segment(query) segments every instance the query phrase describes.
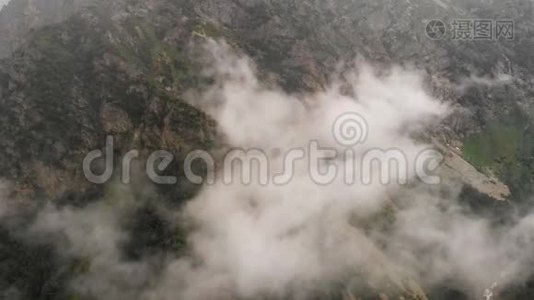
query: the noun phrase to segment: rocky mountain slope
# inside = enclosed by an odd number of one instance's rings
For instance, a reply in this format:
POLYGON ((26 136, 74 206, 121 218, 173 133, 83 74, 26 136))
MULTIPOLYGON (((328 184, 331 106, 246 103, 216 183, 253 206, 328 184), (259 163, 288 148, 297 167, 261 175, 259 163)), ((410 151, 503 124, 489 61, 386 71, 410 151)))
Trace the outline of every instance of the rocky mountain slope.
MULTIPOLYGON (((429 133, 450 155, 461 156, 477 170, 476 181, 501 180, 497 184, 505 190, 488 196, 500 199, 509 187, 511 194, 506 196, 513 206, 528 203, 534 177, 534 129, 531 125, 534 108, 534 2, 527 0, 505 1, 410 1, 380 0, 372 2, 353 0, 253 0, 149 0, 75 1, 59 0, 12 0, 0 13, 0 58, 0 98, 0 177, 12 182, 10 197, 32 198, 38 203, 52 200, 59 205, 86 205, 102 197, 105 187, 90 184, 84 178, 80 163, 89 151, 104 148, 107 135, 114 135, 116 157, 131 149, 140 149, 143 157, 154 150, 167 149, 182 159, 191 149, 212 149, 219 141, 213 120, 185 99, 187 92, 211 82, 202 72, 200 58, 193 45, 208 38, 225 39, 235 50, 248 54, 257 65, 262 79, 291 92, 304 92, 324 89, 341 62, 350 62, 358 55, 375 64, 411 64, 427 73, 429 90, 442 100, 453 102, 456 109, 443 125, 429 133), (448 31, 441 39, 430 39, 425 32, 427 20, 439 19, 449 23, 455 19, 506 19, 515 21, 515 39, 495 41, 454 40, 448 31)), ((15 286, 25 292, 16 295, 22 299, 79 299, 63 289, 64 280, 84 262, 76 261, 72 270, 58 270, 52 261, 36 262, 33 253, 49 253, 36 246, 18 240, 9 248, 0 248, 0 261, 27 260, 37 267, 38 276, 29 271, 32 267, 7 266, 0 286, 15 286)), ((130 246, 133 258, 152 251, 176 251, 176 244, 166 241, 177 235, 147 206, 137 212, 131 226, 140 239, 130 246)), ((459 299, 455 291, 423 291, 413 282, 392 278, 391 290, 379 296, 409 299, 459 299)), ((184 183, 173 187, 157 187, 156 200, 171 206, 180 206, 198 191, 198 186, 184 183)), ((333 291, 330 298, 361 299, 356 293, 366 290, 372 300, 381 293, 367 286, 337 294, 333 291)), ((2 245, 17 240, 17 236, 1 230, 2 245)), ((464 194, 487 198, 467 188, 464 194)))
MULTIPOLYGON (((519 153, 502 153, 506 149, 497 149, 483 158, 475 157, 480 147, 474 137, 489 123, 501 123, 513 118, 520 124, 510 124, 518 135, 529 135, 527 128, 529 107, 528 96, 532 94, 529 76, 533 68, 529 51, 531 36, 530 28, 532 4, 527 1, 514 5, 517 11, 495 10, 482 14, 475 9, 416 2, 412 3, 382 2, 370 5, 353 1, 292 3, 266 2, 253 3, 236 1, 191 3, 176 3, 166 16, 161 16, 157 10, 160 3, 135 4, 115 2, 97 5, 74 17, 62 25, 50 27, 29 35, 26 44, 7 61, 4 70, 3 99, 32 97, 17 95, 18 91, 29 92, 26 80, 38 81, 30 86, 37 97, 42 98, 39 89, 46 89, 55 98, 59 98, 54 89, 84 83, 83 77, 94 77, 98 74, 80 74, 107 68, 118 68, 123 62, 124 84, 128 84, 150 67, 153 75, 158 77, 157 61, 146 61, 148 52, 185 51, 191 37, 206 36, 223 37, 233 41, 256 61, 262 69, 288 90, 315 90, 323 88, 339 61, 349 61, 357 55, 383 63, 412 63, 426 70, 434 81, 432 85, 444 99, 452 100, 469 109, 470 115, 458 113, 451 116, 450 127, 440 130, 451 144, 467 141, 466 154, 481 170, 491 163, 492 172, 505 173, 515 161, 530 158, 530 145, 524 145, 519 153), (488 41, 431 40, 425 34, 425 20, 436 18, 450 19, 459 18, 510 18, 516 20, 516 40, 499 43, 488 41), (513 76, 513 84, 492 86, 474 85, 459 93, 456 82, 474 74, 482 79, 504 74, 513 76), (56 75, 68 78, 53 80, 56 87, 38 86, 47 82, 28 74, 31 68, 47 76, 62 59, 68 59, 69 70, 59 70, 56 75), (46 56, 47 50, 56 60, 46 57, 42 63, 51 69, 42 71, 45 67, 30 65, 41 56, 46 56), (132 18, 143 20, 144 28, 131 28, 132 18), (171 20, 171 15, 176 18, 184 14, 180 21, 171 20), (96 60, 105 66, 95 68, 96 60), (501 163, 495 164, 492 159, 502 159, 501 163), (75 36, 79 31, 84 32, 84 36, 75 36), (526 9, 517 9, 522 4, 526 9), (156 49, 141 49, 147 46, 156 49)), ((37 20, 34 28, 61 20, 58 11, 68 15, 81 4, 72 2, 67 10, 62 2, 39 8, 39 3, 14 1, 2 11, 5 16, 0 19, 7 24, 37 20), (24 14, 20 17, 21 6, 27 11, 35 8, 43 17, 37 18, 24 14)), ((180 65, 180 59, 186 60, 187 53, 170 53, 173 65, 167 78, 156 78, 166 84, 154 84, 165 93, 175 96, 180 94, 179 75, 190 81, 187 74, 179 74, 189 66, 180 65)), ((146 98, 136 109, 128 102, 129 110, 146 111, 146 98)), ((21 39, 31 30, 21 26, 21 31, 13 34, 21 39)), ((96 116, 74 116, 71 121, 92 120, 96 116)), ((529 170, 514 170, 515 176, 526 177, 529 170)), ((85 96, 85 91, 66 92, 65 99, 73 98, 72 93, 80 93, 85 96)), ((62 107, 73 104, 65 102, 53 110, 72 109, 62 107)), ((102 103, 79 103, 102 108, 102 103)), ((60 149, 72 149, 64 144, 53 146, 60 149)), ((4 100, 5 105, 14 105, 15 101, 4 100)), ((24 132, 24 126, 13 126, 24 132)), ((153 83, 155 78, 144 78, 153 83)), ((78 113, 87 114, 82 108, 78 113)), ((44 99, 34 100, 49 103, 44 99)), ((11 47, 15 44, 3 42, 11 47)), ((44 150, 41 154, 55 150, 44 150)), ((513 174, 502 174, 505 178, 513 174)))
POLYGON ((0 59, 9 56, 23 41, 25 36, 32 31, 48 25, 62 22, 86 5, 91 1, 70 0, 44 1, 27 0, 29 1, 10 1, 2 11, 0 19, 0 59))

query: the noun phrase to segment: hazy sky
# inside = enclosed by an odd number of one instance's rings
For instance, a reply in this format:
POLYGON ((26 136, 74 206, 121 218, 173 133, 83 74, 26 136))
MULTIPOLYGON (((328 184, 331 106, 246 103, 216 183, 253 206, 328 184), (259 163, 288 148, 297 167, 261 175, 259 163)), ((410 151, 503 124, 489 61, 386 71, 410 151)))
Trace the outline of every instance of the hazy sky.
POLYGON ((8 4, 9 0, 0 0, 0 7, 3 7, 7 2, 8 4))

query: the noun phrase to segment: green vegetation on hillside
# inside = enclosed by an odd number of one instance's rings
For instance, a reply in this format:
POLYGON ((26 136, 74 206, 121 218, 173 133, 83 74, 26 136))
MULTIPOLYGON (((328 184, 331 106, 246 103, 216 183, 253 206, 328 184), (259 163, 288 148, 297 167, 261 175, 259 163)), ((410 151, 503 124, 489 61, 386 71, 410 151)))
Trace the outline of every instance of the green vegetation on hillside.
POLYGON ((527 115, 518 108, 500 120, 496 120, 488 124, 482 132, 472 135, 464 142, 463 155, 466 159, 481 171, 487 174, 496 176, 504 180, 518 196, 525 193, 528 193, 531 189, 532 178, 534 174, 534 131, 527 115))

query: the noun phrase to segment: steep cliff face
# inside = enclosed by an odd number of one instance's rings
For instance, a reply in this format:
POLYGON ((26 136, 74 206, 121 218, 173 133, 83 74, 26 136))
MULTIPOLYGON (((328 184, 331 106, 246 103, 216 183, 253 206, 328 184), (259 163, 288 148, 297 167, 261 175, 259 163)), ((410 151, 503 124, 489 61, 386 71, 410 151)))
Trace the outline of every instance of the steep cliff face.
MULTIPOLYGON (((13 196, 50 200, 54 203, 84 205, 102 196, 103 188, 89 184, 82 175, 81 162, 88 151, 104 148, 107 135, 114 135, 117 156, 131 149, 140 149, 143 156, 153 150, 168 149, 181 159, 190 149, 209 149, 218 141, 214 121, 185 100, 185 93, 210 81, 202 73, 191 44, 211 37, 224 39, 237 51, 244 52, 255 61, 263 78, 291 92, 304 92, 324 89, 340 62, 349 62, 359 55, 376 64, 411 64, 426 71, 429 79, 428 88, 443 100, 454 102, 460 108, 432 136, 447 145, 444 151, 454 151, 489 177, 498 177, 511 187, 513 200, 525 200, 531 189, 533 180, 534 130, 531 125, 534 108, 534 51, 534 3, 528 0, 508 1, 409 1, 381 0, 372 2, 348 0, 331 1, 313 0, 211 0, 199 1, 177 0, 116 0, 112 1, 46 0, 13 0, 0 13, 0 57, 7 57, 0 62, 0 177, 14 181, 13 196), (450 21, 454 19, 511 19, 515 21, 515 39, 508 41, 459 41, 451 38, 431 39, 425 33, 427 19, 450 21), (507 79, 505 84, 498 83, 502 76, 507 79)), ((390 298, 425 299, 425 294, 415 283, 392 275, 390 298)), ((199 188, 192 184, 157 191, 164 200, 176 203, 189 199, 199 188)), ((148 246, 153 238, 147 237, 148 242, 141 241, 132 252, 140 257, 149 247, 171 251, 177 250, 169 242, 148 246)), ((57 291, 68 272, 56 274, 51 266, 44 264, 43 273, 60 278, 50 295, 64 295, 57 291)), ((41 295, 42 291, 29 290, 25 298, 58 299, 41 295)), ((370 286, 358 287, 374 297, 379 293, 370 286)), ((25 273, 16 276, 29 277, 38 287, 45 279, 36 279, 25 273)), ((177 234, 161 229, 164 238, 177 234)), ((25 280, 13 283, 23 291, 25 280)), ((337 297, 356 298, 349 292, 337 297)), ((148 215, 141 211, 139 220, 148 215)))

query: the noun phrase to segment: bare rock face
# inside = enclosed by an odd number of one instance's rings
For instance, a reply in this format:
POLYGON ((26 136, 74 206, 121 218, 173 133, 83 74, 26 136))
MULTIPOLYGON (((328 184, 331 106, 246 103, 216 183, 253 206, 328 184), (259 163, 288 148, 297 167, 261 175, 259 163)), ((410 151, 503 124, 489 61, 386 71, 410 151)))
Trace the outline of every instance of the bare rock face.
POLYGON ((101 116, 102 126, 104 131, 109 134, 117 134, 126 133, 132 130, 133 126, 131 121, 128 115, 125 111, 111 105, 107 103, 105 103, 101 111, 101 116))

